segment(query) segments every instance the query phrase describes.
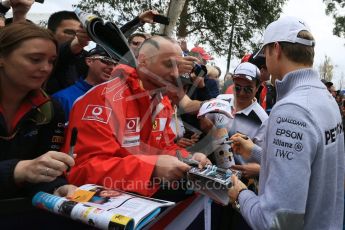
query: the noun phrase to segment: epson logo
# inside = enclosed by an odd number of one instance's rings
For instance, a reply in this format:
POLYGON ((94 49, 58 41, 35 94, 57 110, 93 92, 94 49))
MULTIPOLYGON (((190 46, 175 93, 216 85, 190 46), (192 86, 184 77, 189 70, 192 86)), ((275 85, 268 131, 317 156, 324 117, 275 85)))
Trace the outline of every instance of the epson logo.
POLYGON ((304 122, 298 121, 296 120, 283 117, 278 117, 276 120, 276 121, 278 124, 286 122, 290 124, 299 126, 304 128, 306 127, 306 123, 304 122))
POLYGON ((303 136, 303 133, 301 133, 289 130, 281 129, 277 129, 276 131, 276 135, 279 136, 283 136, 293 139, 302 140, 303 136))

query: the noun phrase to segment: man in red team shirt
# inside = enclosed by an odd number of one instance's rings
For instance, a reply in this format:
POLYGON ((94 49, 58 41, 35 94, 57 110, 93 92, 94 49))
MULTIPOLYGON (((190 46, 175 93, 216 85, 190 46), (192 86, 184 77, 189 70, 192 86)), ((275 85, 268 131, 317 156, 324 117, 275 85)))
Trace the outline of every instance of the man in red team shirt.
MULTIPOLYGON (((155 36, 144 42, 139 52, 137 69, 126 65, 120 65, 116 67, 114 72, 115 78, 92 89, 75 103, 72 109, 67 134, 68 141, 73 127, 78 128, 78 138, 74 149, 77 156, 75 160, 76 164, 71 170, 69 177, 69 182, 77 185, 93 183, 137 193, 148 196, 154 195, 160 185, 152 181, 172 181, 181 179, 191 167, 176 158, 176 150, 180 150, 184 158, 190 154, 185 150, 173 143, 175 136, 169 126, 173 111, 170 100, 165 94, 167 88, 171 89, 175 87, 179 73, 177 62, 181 59, 182 50, 176 42, 167 37, 155 36)), ((196 153, 191 157, 200 162, 200 166, 210 162, 203 153, 196 153)), ((63 150, 68 152, 69 144, 67 140, 63 150)))

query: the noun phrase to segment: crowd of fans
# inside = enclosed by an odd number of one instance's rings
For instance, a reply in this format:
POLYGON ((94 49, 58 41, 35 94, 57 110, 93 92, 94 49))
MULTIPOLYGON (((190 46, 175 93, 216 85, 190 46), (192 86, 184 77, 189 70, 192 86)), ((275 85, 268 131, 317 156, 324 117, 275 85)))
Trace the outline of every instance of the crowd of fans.
POLYGON ((153 17, 159 12, 147 10, 120 28, 137 63, 135 68, 123 64, 99 44, 89 51, 84 50, 91 40, 74 12, 64 11, 54 12, 49 19, 47 28, 41 28, 25 18, 34 0, 11 0, 8 5, 0 3, 0 153, 0 199, 32 196, 40 190, 62 196, 70 196, 78 185, 93 183, 157 198, 180 201, 191 195, 189 191, 174 191, 163 184, 181 180, 191 167, 176 157, 177 150, 184 157, 199 161, 199 168, 216 162, 212 154, 215 150, 211 133, 220 128, 227 128, 226 139, 232 138, 235 164, 231 168, 242 172, 241 181, 234 177, 234 186, 228 191, 232 205, 224 207, 214 203, 212 207, 212 227, 216 229, 338 229, 342 224, 344 208, 344 145, 345 99, 340 90, 336 90, 332 82, 321 81, 316 71, 312 70, 314 40, 308 28, 301 22, 294 19, 276 21, 268 26, 264 38, 264 52, 259 50, 244 56, 234 72, 223 74, 217 64, 211 64, 212 56, 198 44, 189 50, 186 40, 136 32, 137 28, 145 23, 153 23, 153 17), (217 126, 213 116, 196 116, 202 104, 216 98, 224 98, 231 106, 231 122, 221 127, 217 126), (285 25, 297 27, 296 40, 283 40, 284 32, 275 32, 275 26, 289 30, 285 25), (70 147, 69 139, 73 128, 77 128, 79 132, 73 156, 67 154, 70 147), (318 218, 329 219, 322 225, 316 225, 318 218), (12 6, 13 18, 6 18, 6 13, 12 6), (292 195, 294 188, 300 192, 297 198, 292 195))

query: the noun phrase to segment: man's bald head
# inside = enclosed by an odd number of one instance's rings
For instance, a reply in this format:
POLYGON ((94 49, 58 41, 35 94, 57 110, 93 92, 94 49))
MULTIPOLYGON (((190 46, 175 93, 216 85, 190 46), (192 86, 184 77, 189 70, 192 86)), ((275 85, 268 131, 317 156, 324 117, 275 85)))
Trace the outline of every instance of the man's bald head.
POLYGON ((176 85, 176 80, 179 76, 178 69, 178 62, 182 55, 182 51, 178 43, 174 40, 170 38, 161 36, 154 36, 144 41, 139 51, 138 60, 138 66, 137 68, 139 77, 142 81, 144 88, 148 90, 152 90, 168 86, 170 84, 176 85))
MULTIPOLYGON (((161 51, 163 48, 168 47, 172 45, 178 45, 177 41, 169 37, 165 36, 160 36, 156 35, 144 41, 139 50, 139 54, 143 54, 146 56, 153 56, 158 52, 156 51, 161 51)), ((182 49, 181 52, 182 54, 182 49)))

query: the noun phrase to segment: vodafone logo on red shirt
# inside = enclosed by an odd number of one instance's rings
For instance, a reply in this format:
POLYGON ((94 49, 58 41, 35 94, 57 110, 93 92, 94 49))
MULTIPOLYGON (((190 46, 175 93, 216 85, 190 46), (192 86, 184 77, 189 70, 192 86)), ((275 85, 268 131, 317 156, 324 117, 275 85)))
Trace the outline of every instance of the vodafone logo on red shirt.
POLYGON ((108 107, 104 106, 96 105, 88 105, 86 109, 82 118, 82 120, 91 120, 96 121, 107 124, 109 121, 112 111, 112 109, 108 107))
POLYGON ((136 133, 140 131, 140 123, 139 125, 140 118, 138 117, 134 118, 126 118, 125 134, 126 133, 136 133))

